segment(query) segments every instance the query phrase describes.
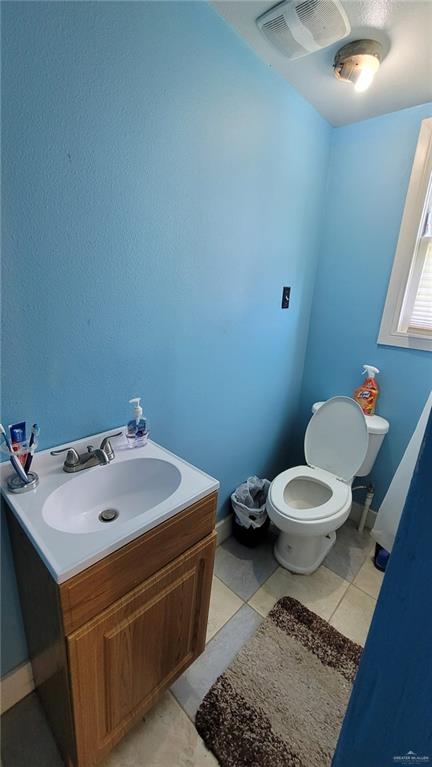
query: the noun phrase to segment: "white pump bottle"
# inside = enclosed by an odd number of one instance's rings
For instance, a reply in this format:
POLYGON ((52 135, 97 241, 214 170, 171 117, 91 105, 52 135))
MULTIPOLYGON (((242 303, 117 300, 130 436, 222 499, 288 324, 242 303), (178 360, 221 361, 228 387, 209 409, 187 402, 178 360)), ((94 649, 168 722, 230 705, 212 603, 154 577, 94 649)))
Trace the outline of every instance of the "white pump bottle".
POLYGON ((127 440, 130 447, 136 447, 141 446, 145 443, 147 435, 148 434, 146 420, 143 416, 143 410, 140 404, 141 398, 137 397, 129 400, 129 403, 135 405, 133 412, 134 416, 128 423, 127 428, 127 440))

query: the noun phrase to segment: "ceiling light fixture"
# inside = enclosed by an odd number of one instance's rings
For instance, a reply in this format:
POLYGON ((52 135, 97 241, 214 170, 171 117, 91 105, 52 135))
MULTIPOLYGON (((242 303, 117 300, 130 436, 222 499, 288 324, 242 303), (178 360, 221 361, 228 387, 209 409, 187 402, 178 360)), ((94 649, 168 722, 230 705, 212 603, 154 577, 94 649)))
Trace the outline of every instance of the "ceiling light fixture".
POLYGON ((368 89, 372 82, 382 60, 383 56, 383 46, 377 41, 364 39, 349 43, 341 48, 336 54, 334 61, 334 73, 337 79, 352 83, 356 92, 363 92, 368 89))

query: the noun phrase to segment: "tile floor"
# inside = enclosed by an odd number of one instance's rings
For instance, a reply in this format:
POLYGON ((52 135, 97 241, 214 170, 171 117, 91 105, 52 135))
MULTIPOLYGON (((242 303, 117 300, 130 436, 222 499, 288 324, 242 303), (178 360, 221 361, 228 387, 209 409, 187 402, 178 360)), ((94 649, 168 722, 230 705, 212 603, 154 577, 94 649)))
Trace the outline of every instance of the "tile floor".
MULTIPOLYGON (((338 533, 337 542, 318 571, 310 576, 294 575, 278 566, 272 555, 272 538, 255 549, 247 549, 230 538, 217 549, 207 637, 206 650, 172 687, 142 721, 112 752, 103 767, 214 767, 218 764, 212 754, 208 752, 193 725, 194 716, 203 696, 249 638, 277 600, 284 595, 293 596, 353 640, 364 644, 383 577, 374 567, 371 560, 373 544, 368 533, 360 534, 349 519, 338 533)), ((36 696, 31 694, 2 717, 2 767, 64 767, 57 750, 36 696)))

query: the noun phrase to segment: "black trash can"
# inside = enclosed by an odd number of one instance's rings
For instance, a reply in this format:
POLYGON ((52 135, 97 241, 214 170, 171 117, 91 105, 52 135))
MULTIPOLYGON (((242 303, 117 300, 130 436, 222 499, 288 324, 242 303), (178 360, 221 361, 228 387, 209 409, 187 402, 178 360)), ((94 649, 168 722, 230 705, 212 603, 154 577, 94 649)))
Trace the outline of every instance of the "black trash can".
POLYGON ((257 528, 249 527, 251 528, 246 528, 238 523, 235 513, 233 516, 233 530, 232 528, 233 535, 240 543, 250 548, 255 547, 265 540, 270 522, 268 515, 263 524, 257 528))
POLYGON ((265 539, 269 525, 269 519, 266 510, 266 503, 270 482, 266 479, 261 479, 252 475, 231 494, 232 505, 234 513, 233 518, 233 536, 241 543, 249 547, 255 547, 265 539))

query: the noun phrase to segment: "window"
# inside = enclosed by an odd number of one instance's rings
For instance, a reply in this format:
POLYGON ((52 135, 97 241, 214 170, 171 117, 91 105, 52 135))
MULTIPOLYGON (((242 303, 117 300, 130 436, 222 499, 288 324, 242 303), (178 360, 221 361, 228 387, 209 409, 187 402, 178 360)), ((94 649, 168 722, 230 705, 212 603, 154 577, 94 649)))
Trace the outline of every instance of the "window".
POLYGON ((404 212, 379 335, 378 343, 432 351, 432 117, 422 123, 407 194, 404 212))

